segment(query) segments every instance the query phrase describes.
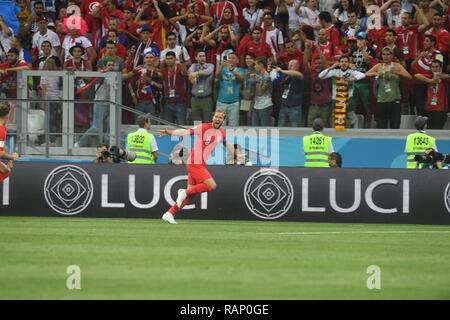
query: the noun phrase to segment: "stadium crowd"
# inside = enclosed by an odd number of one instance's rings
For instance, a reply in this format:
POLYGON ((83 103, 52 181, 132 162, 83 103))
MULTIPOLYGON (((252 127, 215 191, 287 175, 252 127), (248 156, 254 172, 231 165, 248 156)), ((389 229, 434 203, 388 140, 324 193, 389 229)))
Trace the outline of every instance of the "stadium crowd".
MULTIPOLYGON (((401 115, 426 115, 430 118, 429 129, 442 129, 447 119, 449 94, 450 4, 449 0, 242 0, 151 0, 88 0, 76 1, 52 0, 38 1, 16 0, 19 29, 17 35, 0 16, 0 51, 2 55, 0 73, 4 97, 15 98, 17 89, 17 71, 23 69, 121 72, 123 77, 123 104, 179 124, 189 124, 195 121, 209 122, 214 108, 226 110, 226 126, 311 126, 314 119, 321 118, 327 127, 334 127, 334 110, 343 98, 346 106, 347 126, 352 128, 363 115, 365 128, 399 128, 401 115)), ((61 99, 61 84, 58 77, 41 77, 27 84, 37 96, 50 99, 61 99)), ((76 126, 92 131, 103 118, 97 111, 100 107, 80 103, 76 107, 76 126)), ((102 90, 87 90, 76 98, 105 98, 109 84, 105 83, 102 90)), ((57 132, 61 109, 57 104, 50 108, 52 130, 57 132)), ((87 85, 89 79, 78 78, 75 85, 78 90, 87 85)), ((124 115, 123 123, 134 123, 133 115, 124 115)))

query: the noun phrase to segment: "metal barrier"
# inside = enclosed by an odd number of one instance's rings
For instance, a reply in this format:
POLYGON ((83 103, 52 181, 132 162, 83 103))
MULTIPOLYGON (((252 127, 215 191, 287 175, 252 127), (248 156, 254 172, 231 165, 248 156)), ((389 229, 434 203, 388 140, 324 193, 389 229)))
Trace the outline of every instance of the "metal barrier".
MULTIPOLYGON (((85 72, 30 70, 22 70, 17 73, 17 98, 5 97, 0 99, 12 103, 14 111, 13 122, 8 124, 8 128, 16 131, 14 144, 18 147, 14 148, 23 155, 39 155, 47 157, 54 156, 80 156, 92 154, 92 148, 85 145, 77 145, 76 137, 81 137, 89 141, 91 137, 98 137, 100 141, 107 135, 110 145, 121 143, 122 109, 137 115, 145 113, 122 104, 122 80, 120 72, 85 72), (61 79, 60 99, 42 99, 36 92, 36 77, 57 77, 61 79), (75 109, 82 104, 87 110, 89 104, 93 105, 94 111, 101 115, 95 119, 89 120, 89 129, 83 132, 76 128, 75 123, 77 114, 75 109), (103 100, 97 93, 104 82, 110 85, 105 87, 103 100), (107 127, 105 131, 103 124, 105 118, 109 118, 105 123, 107 127), (59 115, 55 120, 55 113, 59 115), (109 116, 103 115, 109 112, 109 116)), ((153 122, 174 126, 178 125, 163 120, 148 113, 153 122)))

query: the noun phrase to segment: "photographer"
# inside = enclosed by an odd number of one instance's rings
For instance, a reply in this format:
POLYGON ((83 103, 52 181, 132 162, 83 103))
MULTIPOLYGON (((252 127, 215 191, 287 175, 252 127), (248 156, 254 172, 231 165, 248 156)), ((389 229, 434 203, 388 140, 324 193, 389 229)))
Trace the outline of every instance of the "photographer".
POLYGON ((425 150, 424 155, 416 155, 414 158, 415 161, 417 161, 417 167, 421 164, 422 164, 422 168, 441 169, 448 169, 447 167, 442 165, 449 164, 450 162, 450 154, 444 154, 437 152, 432 148, 430 148, 425 150))
POLYGON ((97 148, 96 155, 96 159, 93 161, 96 163, 113 163, 116 161, 113 161, 111 153, 107 150, 109 149, 107 144, 103 143, 104 144, 100 144, 97 148))
POLYGON ((340 153, 336 152, 331 152, 333 153, 330 153, 328 158, 329 162, 329 166, 331 167, 340 168, 342 167, 342 156, 340 153))
POLYGON ((423 168, 426 162, 418 162, 414 156, 426 156, 425 151, 429 149, 433 149, 437 151, 435 142, 435 138, 430 136, 426 134, 427 125, 428 117, 418 116, 415 121, 415 126, 418 132, 408 135, 406 143, 405 150, 407 157, 406 167, 409 169, 419 168, 421 163, 423 168))

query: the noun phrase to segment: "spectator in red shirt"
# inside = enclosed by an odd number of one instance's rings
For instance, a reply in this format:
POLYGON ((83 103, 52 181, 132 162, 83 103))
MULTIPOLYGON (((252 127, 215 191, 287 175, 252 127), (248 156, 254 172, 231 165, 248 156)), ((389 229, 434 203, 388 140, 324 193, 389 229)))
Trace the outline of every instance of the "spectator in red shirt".
POLYGON ((395 62, 399 62, 404 67, 406 67, 405 59, 404 58, 403 51, 400 47, 396 45, 397 39, 397 34, 395 30, 393 29, 387 29, 385 33, 385 41, 386 45, 382 48, 378 48, 379 50, 379 54, 376 58, 380 61, 382 61, 382 49, 386 48, 386 47, 390 48, 393 53, 393 61, 395 62))
POLYGON ((435 36, 431 35, 426 35, 423 44, 424 51, 420 53, 417 57, 413 62, 411 66, 411 70, 413 74, 417 73, 426 74, 431 74, 431 62, 434 60, 438 60, 444 63, 444 58, 441 52, 436 49, 436 45, 437 41, 435 36))
MULTIPOLYGON (((414 75, 418 73, 425 75, 431 75, 431 62, 434 60, 444 61, 443 54, 442 56, 441 52, 435 49, 436 45, 436 38, 432 35, 426 35, 423 44, 424 51, 420 53, 418 57, 412 62, 411 67, 411 73, 414 75)), ((425 115, 424 111, 426 102, 426 85, 421 83, 414 86, 413 95, 413 99, 411 99, 415 104, 417 111, 418 115, 425 115)))
POLYGON ((226 8, 230 8, 232 10, 234 17, 233 16, 234 23, 238 23, 238 17, 239 15, 236 7, 234 3, 230 1, 224 0, 219 0, 219 1, 212 4, 210 9, 210 13, 213 17, 215 21, 221 21, 223 16, 224 11, 226 8))
POLYGON ((133 101, 136 105, 136 109, 145 113, 149 113, 152 115, 158 116, 157 108, 158 106, 158 98, 159 94, 162 89, 162 73, 157 68, 157 57, 151 49, 145 52, 143 60, 144 61, 143 65, 136 67, 130 72, 124 75, 124 79, 131 79, 129 84, 134 83, 134 86, 129 87, 133 101), (132 77, 136 76, 136 80, 132 77))
POLYGON ((99 53, 98 58, 102 58, 106 50, 107 43, 112 40, 116 45, 116 49, 115 54, 123 60, 125 60, 127 53, 127 51, 125 47, 120 43, 119 42, 118 31, 116 30, 109 30, 108 33, 108 37, 105 44, 105 47, 101 49, 99 53))
POLYGON ((320 29, 319 31, 317 43, 314 43, 313 46, 312 57, 312 61, 315 61, 315 58, 319 56, 319 51, 318 53, 317 49, 319 46, 326 60, 331 63, 332 62, 338 59, 342 54, 338 47, 336 46, 332 43, 328 41, 329 33, 324 29, 320 29))
POLYGON ((149 7, 143 8, 143 6, 144 2, 148 2, 148 0, 131 0, 123 3, 122 7, 125 8, 125 7, 130 8, 132 9, 133 13, 137 14, 136 13, 144 9, 145 10, 146 10, 145 14, 147 15, 151 15, 151 8, 149 7))
POLYGON ((264 41, 262 41, 262 37, 263 31, 261 27, 255 27, 252 32, 252 40, 248 41, 245 45, 241 50, 238 49, 240 57, 241 55, 240 61, 240 65, 243 66, 244 62, 245 55, 250 52, 255 54, 256 57, 265 57, 268 59, 273 57, 271 47, 264 41))
POLYGON ((134 9, 130 6, 123 8, 124 17, 125 21, 123 25, 123 32, 128 38, 132 42, 138 42, 139 40, 139 36, 137 33, 137 29, 141 26, 134 22, 135 16, 133 10, 134 9))
POLYGON ((8 61, 0 65, 0 76, 1 82, 6 84, 7 92, 8 92, 7 97, 10 98, 17 98, 17 71, 22 70, 30 70, 29 65, 24 61, 19 61, 19 52, 16 48, 12 48, 8 51, 7 58, 8 56, 8 61))
POLYGON ((151 31, 150 27, 146 24, 141 27, 138 31, 140 38, 140 42, 138 43, 136 51, 133 62, 133 67, 137 67, 139 65, 143 64, 144 51, 149 48, 150 48, 154 51, 155 55, 159 57, 160 51, 160 47, 151 38, 151 31))
POLYGON ((404 12, 401 17, 401 26, 396 28, 397 36, 397 42, 399 42, 401 48, 406 62, 407 67, 409 68, 413 60, 417 57, 418 53, 418 33, 424 32, 428 26, 428 21, 424 15, 422 11, 418 6, 414 4, 415 9, 422 18, 423 23, 419 25, 420 24, 413 24, 412 17, 410 13, 404 12))
POLYGON ((123 26, 125 20, 123 12, 117 9, 117 0, 104 0, 102 4, 98 6, 93 10, 92 9, 91 15, 94 17, 102 20, 102 32, 101 37, 106 36, 109 29, 109 21, 113 18, 117 18, 119 21, 119 26, 123 26))
POLYGON ((236 50, 238 42, 238 38, 236 34, 232 30, 230 26, 219 26, 219 27, 205 36, 203 40, 205 44, 206 44, 212 48, 209 52, 210 56, 209 62, 215 64, 217 69, 221 64, 227 54, 236 50), (218 35, 217 40, 212 39, 217 33, 218 35))
POLYGON ((90 41, 94 44, 98 43, 101 38, 101 33, 102 23, 101 19, 98 19, 93 16, 92 13, 97 7, 99 7, 103 0, 83 0, 80 6, 82 16, 83 16, 88 26, 89 31, 91 34, 90 41))
POLYGON ((298 62, 299 70, 296 71, 300 71, 303 60, 303 55, 304 55, 302 51, 296 48, 294 41, 288 39, 285 43, 285 48, 286 50, 280 54, 280 59, 283 64, 283 69, 288 69, 288 67, 289 61, 293 60, 297 60, 298 62))
POLYGON ((450 82, 449 74, 442 73, 442 62, 438 60, 432 60, 431 67, 432 74, 416 74, 414 78, 427 84, 427 97, 425 109, 425 113, 429 118, 429 129, 443 129, 444 126, 447 119, 448 105, 448 85, 450 82))
POLYGON ((336 48, 337 46, 338 48, 340 39, 339 30, 334 26, 332 22, 332 18, 330 13, 325 11, 322 11, 319 15, 319 22, 329 35, 328 39, 336 48))
POLYGON ((199 15, 194 13, 187 13, 184 15, 176 16, 168 20, 173 27, 178 34, 180 36, 178 37, 181 43, 177 43, 180 45, 184 42, 187 36, 194 32, 200 27, 199 23, 200 19, 209 22, 213 20, 210 16, 199 15), (180 23, 179 21, 185 21, 184 23, 180 23))
POLYGON ((127 36, 122 32, 123 28, 123 23, 121 29, 119 29, 120 21, 115 18, 111 18, 108 24, 109 28, 105 36, 102 38, 99 49, 105 47, 107 41, 110 40, 109 35, 109 31, 116 31, 117 37, 116 42, 121 44, 122 45, 126 48, 130 47, 129 46, 129 40, 127 36))
POLYGON ((170 51, 166 55, 165 59, 167 67, 160 70, 163 76, 165 102, 163 118, 169 122, 176 123, 180 125, 184 125, 186 121, 186 98, 185 77, 187 73, 185 62, 181 53, 179 57, 180 64, 175 63, 177 60, 174 52, 170 51))
POLYGON ((320 79, 319 75, 328 65, 323 55, 317 57, 313 60, 314 66, 312 70, 308 57, 310 54, 314 42, 307 42, 305 46, 305 52, 303 62, 305 73, 309 75, 310 79, 309 83, 310 87, 310 104, 307 117, 307 125, 311 126, 314 119, 321 118, 324 122, 326 127, 330 127, 331 119, 332 84, 331 78, 325 79, 320 79))
POLYGON ((168 20, 163 13, 160 8, 158 0, 153 0, 152 5, 153 11, 152 9, 150 17, 146 13, 146 8, 150 6, 150 2, 144 2, 143 9, 138 12, 135 18, 135 22, 140 25, 147 25, 152 29, 151 38, 158 46, 162 50, 166 48, 165 35, 170 30, 171 26, 168 20))
POLYGON ((426 31, 425 34, 428 35, 432 35, 436 37, 437 43, 437 50, 441 51, 441 53, 445 56, 450 50, 450 34, 443 26, 444 21, 443 17, 439 14, 435 14, 433 17, 432 22, 432 28, 426 31))
POLYGON ((112 71, 119 72, 126 72, 125 64, 124 63, 124 59, 120 56, 117 55, 117 48, 119 44, 116 44, 114 41, 110 40, 107 43, 105 48, 101 50, 98 57, 99 57, 97 64, 97 69, 99 70, 103 70, 106 66, 106 62, 107 62, 105 58, 109 58, 113 60, 114 62, 114 70, 112 71))

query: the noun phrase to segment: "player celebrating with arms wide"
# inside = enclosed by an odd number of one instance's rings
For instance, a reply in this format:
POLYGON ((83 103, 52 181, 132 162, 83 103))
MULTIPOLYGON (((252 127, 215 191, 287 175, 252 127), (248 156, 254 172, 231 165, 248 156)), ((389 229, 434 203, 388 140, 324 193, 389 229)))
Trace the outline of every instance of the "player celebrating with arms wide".
POLYGON ((6 123, 8 122, 10 111, 10 106, 8 102, 0 102, 0 159, 4 159, 8 161, 7 165, 0 161, 0 182, 7 178, 10 174, 13 166, 13 161, 18 160, 19 156, 17 153, 9 154, 6 151, 6 136, 7 130, 6 123))
POLYGON ((190 202, 196 194, 213 191, 217 186, 215 181, 209 172, 206 168, 206 162, 209 156, 220 141, 233 155, 234 151, 234 145, 226 141, 226 134, 224 130, 220 128, 224 121, 226 116, 225 111, 219 109, 214 112, 211 123, 203 123, 190 129, 162 130, 157 132, 160 136, 169 135, 180 136, 193 135, 197 135, 194 145, 186 165, 188 172, 188 176, 187 189, 179 189, 176 203, 162 217, 162 219, 172 224, 177 224, 174 218, 174 214, 183 208, 186 204, 190 202))

